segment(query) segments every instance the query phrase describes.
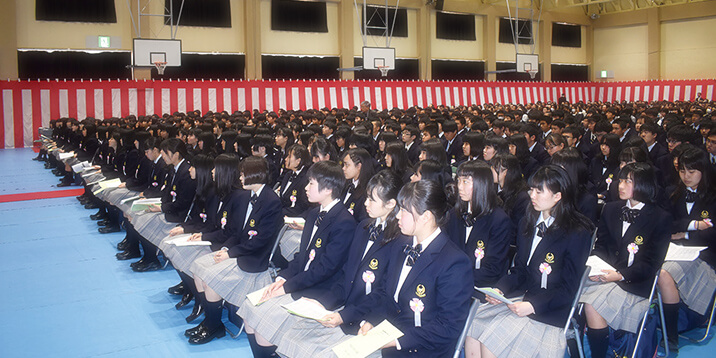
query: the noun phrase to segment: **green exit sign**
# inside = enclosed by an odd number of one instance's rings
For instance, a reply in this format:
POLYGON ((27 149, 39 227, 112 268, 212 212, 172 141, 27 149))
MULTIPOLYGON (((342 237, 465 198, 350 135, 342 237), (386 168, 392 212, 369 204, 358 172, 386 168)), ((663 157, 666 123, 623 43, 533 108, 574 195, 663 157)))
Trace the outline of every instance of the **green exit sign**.
POLYGON ((608 77, 608 71, 604 70, 602 71, 601 72, 601 77, 604 78, 608 77))
POLYGON ((110 37, 108 36, 98 36, 98 47, 103 48, 110 48, 111 44, 110 43, 110 37))

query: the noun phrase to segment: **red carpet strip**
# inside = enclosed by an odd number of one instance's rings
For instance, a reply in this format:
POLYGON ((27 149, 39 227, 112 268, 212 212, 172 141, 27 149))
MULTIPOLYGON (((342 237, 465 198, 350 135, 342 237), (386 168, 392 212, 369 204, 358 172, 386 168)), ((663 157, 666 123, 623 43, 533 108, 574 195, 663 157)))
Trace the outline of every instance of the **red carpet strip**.
POLYGON ((75 188, 77 189, 60 190, 39 192, 35 192, 14 194, 0 195, 0 203, 34 200, 43 199, 58 198, 76 196, 82 195, 84 192, 84 188, 75 188))

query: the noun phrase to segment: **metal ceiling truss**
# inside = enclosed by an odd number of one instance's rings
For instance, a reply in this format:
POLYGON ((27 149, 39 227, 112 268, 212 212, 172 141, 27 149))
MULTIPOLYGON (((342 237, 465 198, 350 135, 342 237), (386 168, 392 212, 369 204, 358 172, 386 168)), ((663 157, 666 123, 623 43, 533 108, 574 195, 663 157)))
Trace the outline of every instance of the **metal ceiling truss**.
POLYGON ((706 1, 711 0, 546 0, 546 8, 553 9, 581 6, 585 8, 588 13, 597 15, 604 14, 624 12, 675 5, 680 5, 690 3, 706 1))

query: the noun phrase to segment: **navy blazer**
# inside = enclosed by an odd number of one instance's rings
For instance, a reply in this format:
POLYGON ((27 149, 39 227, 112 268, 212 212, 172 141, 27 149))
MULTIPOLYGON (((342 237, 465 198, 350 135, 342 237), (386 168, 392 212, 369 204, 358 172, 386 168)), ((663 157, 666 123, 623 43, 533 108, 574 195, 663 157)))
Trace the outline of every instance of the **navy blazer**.
MULTIPOLYGON (((492 287, 502 276, 506 275, 510 262, 508 255, 510 244, 514 241, 515 229, 509 216, 500 208, 495 208, 492 213, 477 218, 474 223, 468 239, 465 238, 466 228, 464 220, 457 215, 453 215, 454 234, 451 238, 455 244, 465 252, 472 263, 473 273, 473 285, 477 287, 492 287), (478 248, 482 249, 484 257, 480 260, 480 268, 476 269, 477 253, 478 248)), ((485 296, 480 294, 476 296, 481 298, 485 296)))
POLYGON ((527 191, 525 190, 517 193, 514 198, 507 198, 504 191, 498 192, 498 196, 503 200, 503 203, 507 203, 508 199, 512 199, 512 206, 509 208, 505 208, 505 212, 509 215, 515 228, 519 227, 519 223, 525 215, 527 210, 528 205, 530 205, 531 200, 527 191))
POLYGON ((674 218, 673 232, 688 232, 689 240, 679 240, 680 244, 692 246, 707 246, 708 248, 702 251, 699 257, 714 267, 716 266, 716 246, 714 243, 716 239, 716 228, 712 227, 704 230, 690 231, 686 231, 692 220, 700 221, 706 218, 716 222, 716 200, 709 200, 697 198, 692 208, 691 213, 687 213, 686 209, 685 192, 675 202, 671 202, 672 206, 670 211, 674 218))
POLYGON ((585 269, 591 243, 591 233, 585 229, 568 232, 553 225, 547 229, 545 235, 537 246, 528 266, 527 261, 529 257, 534 235, 525 235, 526 225, 536 225, 525 218, 520 223, 517 234, 517 251, 513 273, 502 277, 496 285, 507 297, 514 297, 524 294, 524 301, 531 303, 535 312, 527 317, 540 322, 558 327, 563 327, 565 323, 585 269), (547 262, 551 268, 551 272, 548 276, 546 289, 541 288, 541 276, 540 265, 547 262))
POLYGON ((208 202, 207 207, 208 221, 212 223, 212 228, 202 234, 202 241, 208 241, 212 243, 211 247, 212 251, 216 251, 224 247, 229 247, 224 245, 234 234, 242 229, 247 209, 246 205, 241 205, 248 201, 249 192, 243 189, 236 189, 222 198, 213 195, 208 202))
POLYGON ((308 182, 307 172, 309 167, 304 167, 293 182, 292 181, 288 189, 284 191, 291 175, 294 171, 287 170, 282 177, 279 189, 279 194, 283 209, 283 215, 290 217, 302 217, 311 205, 308 201, 305 189, 308 182), (291 199, 292 195, 296 199, 294 203, 291 199))
POLYGON ((343 200, 346 198, 347 191, 351 183, 348 183, 342 192, 341 199, 345 206, 348 210, 355 218, 356 222, 360 222, 368 218, 368 215, 365 206, 366 194, 358 195, 354 192, 349 196, 347 200, 343 200))
POLYGON ((165 163, 163 159, 159 159, 156 163, 152 162, 151 172, 147 188, 143 191, 145 198, 158 198, 162 196, 162 188, 167 186, 170 184, 167 181, 168 174, 171 172, 171 167, 165 163))
POLYGON ((154 163, 148 158, 144 155, 142 155, 137 166, 134 176, 127 177, 126 182, 126 188, 130 190, 137 191, 143 191, 148 187, 153 166, 154 163))
MULTIPOLYGON (((257 201, 248 217, 246 225, 242 227, 243 221, 239 222, 237 228, 224 245, 229 248, 228 255, 232 258, 236 258, 239 268, 246 272, 262 272, 268 269, 268 260, 279 231, 283 225, 283 216, 281 210, 281 202, 277 195, 266 185, 258 196, 257 201)), ((243 195, 238 201, 239 207, 243 206, 244 219, 246 218, 251 192, 247 191, 247 195, 243 195)))
POLYGON ((386 318, 405 335, 398 339, 401 348, 400 352, 394 348, 384 349, 382 353, 384 357, 400 356, 433 357, 450 357, 467 318, 473 288, 471 277, 472 268, 470 260, 466 256, 450 239, 445 232, 441 232, 421 254, 407 276, 399 293, 397 304, 394 298, 400 275, 406 256, 403 251, 404 245, 412 245, 412 237, 402 237, 398 239, 391 250, 389 267, 383 284, 379 290, 369 296, 375 303, 366 317, 374 326, 386 318), (421 327, 415 327, 414 314, 409 304, 414 299, 422 302, 424 309, 421 314, 421 327))
POLYGON ((618 186, 619 182, 618 175, 620 169, 618 163, 614 165, 607 165, 606 170, 602 173, 604 167, 603 160, 603 156, 601 155, 594 157, 590 166, 590 179, 594 187, 595 193, 604 195, 606 199, 608 195, 608 189, 615 186, 618 186))
POLYGON ((213 189, 210 190, 206 197, 202 203, 198 201, 196 195, 194 198, 189 213, 182 224, 179 225, 184 229, 185 234, 186 233, 208 232, 213 231, 214 225, 209 219, 207 207, 210 200, 217 200, 213 198, 215 194, 213 189))
POLYGON ((407 156, 410 163, 414 165, 414 164, 418 163, 419 159, 420 151, 420 144, 418 140, 416 139, 407 151, 407 156))
POLYGON ((536 159, 540 166, 541 165, 548 164, 549 161, 551 157, 544 147, 544 145, 539 142, 536 142, 534 147, 530 153, 531 156, 535 159, 536 159))
POLYGON ((355 229, 356 223, 353 217, 339 200, 326 214, 312 241, 311 236, 316 219, 321 207, 312 208, 308 213, 301 239, 299 251, 289 263, 287 268, 280 271, 279 276, 287 280, 283 286, 286 293, 301 292, 293 297, 297 299, 301 296, 312 297, 316 291, 329 289, 340 277, 341 268, 345 262, 355 229), (307 271, 303 271, 313 250, 315 256, 307 271))
POLYGON ((168 183, 162 194, 161 203, 162 211, 165 215, 167 222, 182 222, 186 216, 196 191, 196 181, 190 177, 189 170, 190 165, 187 161, 183 161, 167 178, 168 183), (173 191, 176 195, 171 195, 173 191))
POLYGON ((624 277, 624 281, 615 282, 625 291, 647 298, 650 293, 654 278, 661 267, 668 249, 672 230, 672 217, 664 210, 654 205, 646 204, 637 218, 629 227, 622 238, 622 222, 620 218, 622 207, 626 205, 626 201, 619 200, 605 204, 599 223, 596 242, 593 254, 598 256, 611 265, 624 277), (627 247, 632 243, 636 243, 639 249, 634 257, 634 261, 631 267, 627 267, 629 254, 627 247))

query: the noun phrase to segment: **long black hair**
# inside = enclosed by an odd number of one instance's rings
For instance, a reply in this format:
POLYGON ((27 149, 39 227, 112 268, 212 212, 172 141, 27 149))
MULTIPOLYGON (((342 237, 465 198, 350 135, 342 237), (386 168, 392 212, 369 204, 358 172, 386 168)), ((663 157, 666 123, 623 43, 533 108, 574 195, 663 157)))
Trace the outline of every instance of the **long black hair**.
POLYGON ((619 155, 621 150, 621 144, 620 139, 618 135, 612 133, 608 133, 602 137, 600 141, 600 145, 607 145, 609 148, 609 155, 605 158, 602 154, 600 149, 599 157, 604 167, 613 167, 618 166, 619 162, 619 155))
POLYGON ((400 143, 397 142, 393 143, 386 144, 385 151, 385 155, 391 157, 391 165, 388 169, 397 175, 401 178, 403 178, 403 176, 408 169, 409 164, 409 160, 407 156, 407 152, 404 145, 400 143))
POLYGON ((384 245, 393 240, 400 234, 400 230, 398 223, 397 215, 399 210, 397 203, 398 195, 402 186, 402 180, 394 173, 388 170, 382 170, 372 177, 368 183, 366 188, 368 197, 375 201, 379 200, 386 203, 392 199, 396 201, 396 205, 392 211, 387 215, 383 238, 380 244, 384 245))
POLYGON ((237 156, 230 154, 222 154, 217 156, 214 162, 215 167, 214 172, 215 170, 214 180, 216 187, 216 193, 219 198, 223 200, 225 197, 235 189, 240 187, 239 176, 240 176, 239 167, 239 159, 237 156))
POLYGON ((503 199, 503 207, 507 213, 511 213, 516 202, 517 197, 520 192, 525 192, 529 189, 523 176, 521 169, 520 163, 517 157, 511 154, 497 154, 491 161, 490 163, 493 169, 498 173, 504 169, 506 172, 504 181, 504 185, 501 189, 501 196, 503 199))
POLYGON ((212 157, 202 154, 198 154, 192 158, 191 165, 195 169, 196 177, 196 184, 197 182, 195 204, 201 207, 205 207, 208 197, 214 188, 214 183, 211 172, 214 167, 214 160, 212 157))
POLYGON ((568 173, 573 181, 577 186, 578 192, 586 191, 589 180, 589 171, 583 159, 580 151, 573 147, 569 147, 555 153, 551 158, 550 163, 557 165, 565 169, 568 173))
MULTIPOLYGON (((497 195, 491 168, 488 164, 482 161, 468 161, 463 163, 458 167, 457 174, 458 181, 462 177, 468 177, 472 182, 472 196, 469 203, 473 218, 475 218, 490 214, 493 210, 501 205, 501 201, 497 195)), ((456 210, 462 215, 468 212, 468 202, 461 200, 457 200, 456 206, 456 210)))
POLYGON ((341 159, 345 164, 345 158, 349 157, 355 166, 360 165, 359 181, 354 193, 355 197, 363 197, 366 192, 367 183, 375 172, 373 163, 373 159, 369 152, 362 148, 348 149, 341 159))
POLYGON ((398 197, 398 203, 400 207, 410 212, 415 212, 420 215, 429 210, 434 217, 438 227, 444 226, 447 221, 447 212, 449 208, 444 190, 437 182, 429 180, 422 180, 415 182, 406 184, 400 191, 398 197))
MULTIPOLYGON (((561 193, 561 198, 550 211, 550 215, 554 218, 553 224, 549 227, 549 231, 559 228, 569 232, 580 229, 584 229, 588 231, 592 231, 594 227, 591 221, 577 210, 576 203, 576 186, 572 181, 570 176, 565 169, 557 165, 549 164, 538 169, 528 180, 528 185, 531 189, 548 190, 554 194, 561 193)), ((540 214, 534 207, 529 205, 525 217, 527 224, 525 227, 524 235, 528 237, 534 236, 535 228, 535 224, 540 214)))

